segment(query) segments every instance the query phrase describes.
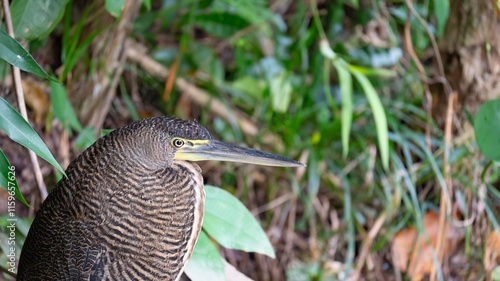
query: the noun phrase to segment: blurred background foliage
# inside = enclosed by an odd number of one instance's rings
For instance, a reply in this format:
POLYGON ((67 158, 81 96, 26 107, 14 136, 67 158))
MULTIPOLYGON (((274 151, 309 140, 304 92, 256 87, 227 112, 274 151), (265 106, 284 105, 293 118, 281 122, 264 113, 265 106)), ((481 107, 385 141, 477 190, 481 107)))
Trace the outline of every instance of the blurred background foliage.
MULTIPOLYGON (((29 74, 23 75, 23 86, 31 124, 64 168, 105 129, 116 128, 135 120, 152 116, 167 115, 196 120, 208 128, 216 138, 279 154, 307 163, 307 168, 293 170, 209 162, 200 164, 204 172, 205 183, 221 187, 240 198, 264 228, 276 252, 276 258, 218 247, 219 252, 228 262, 253 280, 468 280, 500 280, 500 245, 498 225, 500 198, 497 162, 487 160, 480 152, 474 137, 474 116, 483 102, 498 97, 500 68, 499 6, 497 1, 399 0, 341 1, 293 0, 203 0, 199 1, 151 0, 62 0, 56 1, 14 0, 10 6, 16 37, 46 71, 62 83, 50 82, 29 74)), ((18 207, 17 213, 28 225, 42 201, 26 151, 11 142, 4 133, 0 131, 0 146, 16 170, 20 189, 33 209, 18 207)), ((0 61, 1 96, 18 109, 7 62, 0 61)), ((41 161, 41 171, 49 192, 61 176, 57 169, 41 161)), ((491 127, 483 127, 483 135, 499 136, 491 127)), ((24 226, 18 229, 20 244, 27 230, 24 226)), ((499 111, 493 106, 483 116, 494 116, 499 111)), ((494 142, 484 144, 496 153, 499 146, 494 142)), ((0 201, 0 212, 5 214, 7 199, 0 201)), ((0 264, 5 265, 6 256, 0 254, 0 264)))

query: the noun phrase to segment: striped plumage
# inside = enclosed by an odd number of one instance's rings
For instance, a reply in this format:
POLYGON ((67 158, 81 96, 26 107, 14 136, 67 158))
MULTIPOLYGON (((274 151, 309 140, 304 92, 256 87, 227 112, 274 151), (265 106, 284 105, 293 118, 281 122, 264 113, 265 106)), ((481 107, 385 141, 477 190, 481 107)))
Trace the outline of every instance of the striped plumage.
POLYGON ((33 223, 24 245, 19 265, 18 280, 178 280, 191 255, 200 230, 203 216, 204 191, 200 168, 196 164, 181 160, 174 160, 175 149, 171 144, 171 138, 176 137, 193 140, 211 140, 212 136, 206 129, 196 123, 170 117, 157 117, 138 121, 114 131, 97 141, 70 164, 66 172, 68 177, 62 179, 44 202, 33 223))

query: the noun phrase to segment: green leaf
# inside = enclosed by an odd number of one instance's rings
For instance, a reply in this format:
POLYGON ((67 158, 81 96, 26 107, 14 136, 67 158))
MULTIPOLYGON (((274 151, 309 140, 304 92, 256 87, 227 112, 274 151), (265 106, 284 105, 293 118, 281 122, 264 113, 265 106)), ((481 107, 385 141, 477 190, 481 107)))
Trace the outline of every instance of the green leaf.
POLYGON ((71 128, 72 128, 79 132, 83 129, 75 114, 72 106, 68 99, 66 90, 62 84, 51 82, 51 102, 53 109, 54 114, 56 118, 60 121, 65 130, 71 133, 71 128))
POLYGON ((193 281, 205 281, 203 280, 212 281, 210 280, 217 281, 224 280, 224 265, 216 247, 209 239, 205 232, 201 231, 192 256, 185 269, 186 275, 193 281))
POLYGON ((101 132, 101 137, 105 136, 106 135, 115 130, 116 129, 102 129, 101 132))
POLYGON ((267 255, 274 258, 275 254, 270 242, 262 228, 245 206, 236 198, 225 190, 209 185, 205 185, 206 196, 207 198, 205 205, 205 216, 203 224, 203 229, 220 244, 226 248, 242 250, 248 252, 255 252, 267 255))
POLYGON ((233 265, 229 264, 226 260, 222 259, 222 261, 224 265, 225 276, 225 280, 240 281, 254 281, 236 269, 233 265))
POLYGON ((224 66, 215 53, 212 49, 196 42, 192 42, 194 43, 189 45, 191 53, 190 54, 191 58, 196 65, 204 72, 208 74, 216 80, 220 81, 224 79, 224 66))
POLYGON ((491 280, 494 281, 500 281, 500 265, 498 265, 492 270, 491 275, 491 280))
POLYGON ((237 15, 224 12, 221 13, 202 14, 195 16, 194 20, 197 25, 208 33, 213 35, 217 37, 226 39, 231 37, 237 32, 249 26, 249 23, 244 19, 237 15))
POLYGON ((250 1, 246 0, 216 0, 212 6, 214 11, 234 11, 234 13, 240 16, 253 24, 259 24, 268 20, 272 19, 273 15, 271 11, 266 7, 268 1, 260 0, 254 0, 250 1))
POLYGON ((144 0, 142 3, 143 6, 145 6, 146 10, 149 11, 151 10, 151 0, 144 0))
POLYGON ((122 77, 119 82, 120 90, 122 97, 130 113, 133 120, 134 121, 140 120, 140 118, 130 97, 128 94, 125 84, 124 80, 122 77))
POLYGON ((30 54, 15 40, 6 33, 0 29, 0 57, 9 63, 16 67, 20 69, 51 80, 56 82, 57 80, 48 75, 36 62, 30 54))
POLYGON ((351 71, 355 71, 367 76, 372 75, 390 77, 396 77, 397 75, 398 74, 394 71, 381 68, 369 68, 360 66, 350 65, 349 64, 349 68, 351 71))
POLYGON ((355 70, 351 68, 350 69, 352 73, 356 79, 361 85, 372 109, 376 126, 377 134, 379 145, 380 153, 384 169, 388 169, 389 163, 389 147, 388 130, 387 121, 384 109, 380 100, 373 86, 366 76, 355 70))
POLYGON ((66 4, 67 4, 68 0, 16 0, 12 2, 11 10, 12 22, 15 35, 27 40, 32 40, 45 37, 55 28, 63 16, 66 4))
POLYGON ((94 127, 90 126, 88 126, 81 130, 78 136, 75 141, 75 147, 80 150, 88 148, 91 145, 96 141, 96 138, 94 134, 94 127))
MULTIPOLYGON (((26 201, 20 191, 15 175, 15 167, 10 165, 8 160, 2 150, 0 148, 0 187, 4 189, 8 192, 10 196, 13 196, 18 199, 22 202, 27 206, 31 208, 31 207, 26 201)), ((12 200, 6 199, 10 202, 12 200)))
POLYGON ((353 112, 353 96, 352 81, 352 77, 347 68, 345 63, 340 60, 332 60, 333 64, 338 72, 340 88, 342 96, 341 127, 341 135, 343 151, 343 155, 345 158, 348 154, 349 146, 349 139, 352 122, 353 112))
POLYGON ((286 72, 282 72, 274 76, 270 81, 270 92, 272 99, 273 110, 277 112, 284 113, 288 111, 291 100, 292 90, 292 85, 290 81, 289 77, 286 72))
POLYGON ((4 60, 0 60, 0 80, 5 81, 4 79, 5 79, 10 72, 10 65, 4 60))
POLYGON ((266 87, 266 83, 263 80, 255 78, 251 76, 245 76, 243 77, 238 79, 231 83, 231 87, 235 89, 236 90, 240 91, 250 97, 254 98, 258 100, 261 100, 266 87))
POLYGON ((2 98, 0 98, 0 129, 4 130, 9 137, 14 141, 26 147, 34 152, 39 156, 44 159, 59 170, 59 171, 65 175, 64 171, 55 159, 45 144, 35 131, 25 119, 11 106, 2 98))
POLYGON ((444 33, 444 29, 449 15, 449 0, 434 0, 434 10, 437 22, 438 32, 437 31, 438 36, 440 36, 444 33))
MULTIPOLYGON (((69 51, 67 58, 64 63, 64 67, 62 77, 62 81, 66 80, 68 74, 72 71, 76 64, 81 58, 85 53, 86 50, 92 42, 96 36, 97 36, 104 30, 108 28, 108 26, 103 27, 103 28, 96 30, 93 32, 87 37, 83 41, 76 49, 77 50, 73 50, 73 46, 71 48, 69 51)), ((77 43, 73 41, 73 45, 75 44, 77 43)))
POLYGON ((105 2, 105 6, 108 12, 113 16, 117 18, 120 18, 122 11, 126 2, 126 0, 106 0, 105 2))
POLYGON ((500 99, 486 101, 480 108, 477 113, 474 124, 475 138, 482 153, 488 158, 494 161, 500 161, 500 99))

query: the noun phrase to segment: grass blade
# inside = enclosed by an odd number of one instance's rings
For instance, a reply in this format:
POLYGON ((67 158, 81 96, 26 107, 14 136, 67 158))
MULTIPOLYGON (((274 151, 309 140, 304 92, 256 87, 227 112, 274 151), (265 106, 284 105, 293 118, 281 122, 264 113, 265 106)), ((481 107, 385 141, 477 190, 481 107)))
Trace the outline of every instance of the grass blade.
POLYGON ((383 167, 387 170, 389 165, 389 147, 388 130, 387 121, 384 109, 380 100, 373 86, 366 76, 355 70, 350 67, 349 68, 356 79, 362 87, 366 95, 373 112, 375 122, 376 126, 380 152, 383 167))
POLYGON ((353 98, 352 79, 351 75, 345 66, 345 63, 341 63, 341 60, 332 60, 333 64, 337 71, 339 79, 340 88, 342 96, 341 127, 341 135, 343 151, 343 156, 346 157, 348 153, 349 145, 349 139, 352 122, 353 112, 353 98))

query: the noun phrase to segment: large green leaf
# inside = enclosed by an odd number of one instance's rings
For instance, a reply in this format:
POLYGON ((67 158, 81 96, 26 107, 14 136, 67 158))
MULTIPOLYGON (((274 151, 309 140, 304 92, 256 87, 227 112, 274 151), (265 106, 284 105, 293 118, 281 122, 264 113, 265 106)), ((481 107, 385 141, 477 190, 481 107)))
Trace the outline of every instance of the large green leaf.
POLYGON ((388 169, 389 165, 389 149, 388 128, 387 121, 384 109, 380 100, 373 86, 366 76, 357 71, 353 69, 350 69, 352 73, 356 79, 361 85, 368 100, 373 113, 376 127, 381 159, 382 159, 382 164, 385 169, 388 169))
POLYGON ((206 234, 202 231, 195 246, 195 248, 191 259, 186 267, 185 272, 190 279, 194 281, 219 281, 224 280, 224 265, 216 247, 210 240, 206 234))
POLYGON ((0 147, 0 187, 6 190, 12 196, 18 199, 22 202, 29 207, 30 206, 26 201, 20 191, 18 185, 15 175, 15 167, 10 165, 8 160, 3 152, 0 147))
POLYGON ((207 32, 215 36, 222 38, 229 38, 239 31, 249 26, 249 23, 244 19, 237 15, 225 12, 220 13, 203 14, 195 16, 195 23, 201 28, 207 32))
POLYGON ((238 281, 254 281, 242 273, 238 271, 235 267, 230 264, 225 260, 223 259, 222 261, 225 267, 224 269, 225 273, 225 280, 238 281))
POLYGON ((68 99, 66 90, 63 85, 59 83, 51 82, 51 102, 53 109, 54 114, 56 118, 58 118, 61 123, 66 130, 71 133, 71 128, 72 128, 79 132, 83 129, 77 118, 75 114, 72 106, 68 99))
POLYGON ((68 0, 14 0, 11 7, 12 22, 14 29, 15 36, 19 36, 27 40, 32 40, 45 37, 52 31, 62 18, 68 0))
POLYGON ((6 33, 0 29, 0 57, 9 63, 16 67, 20 69, 51 80, 58 81, 51 77, 40 67, 29 53, 15 40, 6 33))
POLYGON ((488 158, 495 161, 500 161, 500 99, 486 101, 480 108, 476 116, 474 124, 475 137, 481 152, 488 158))
POLYGON ((6 101, 2 98, 0 98, 0 129, 4 130, 9 137, 14 141, 26 147, 34 152, 39 156, 44 159, 59 170, 59 171, 65 175, 64 171, 55 159, 45 144, 28 122, 6 101))
POLYGON ((236 198, 225 190, 209 185, 205 185, 206 196, 205 215, 203 227, 207 233, 215 239, 218 243, 227 248, 242 250, 248 252, 255 252, 267 255, 274 258, 275 254, 270 242, 262 228, 253 216, 243 204, 236 198))

